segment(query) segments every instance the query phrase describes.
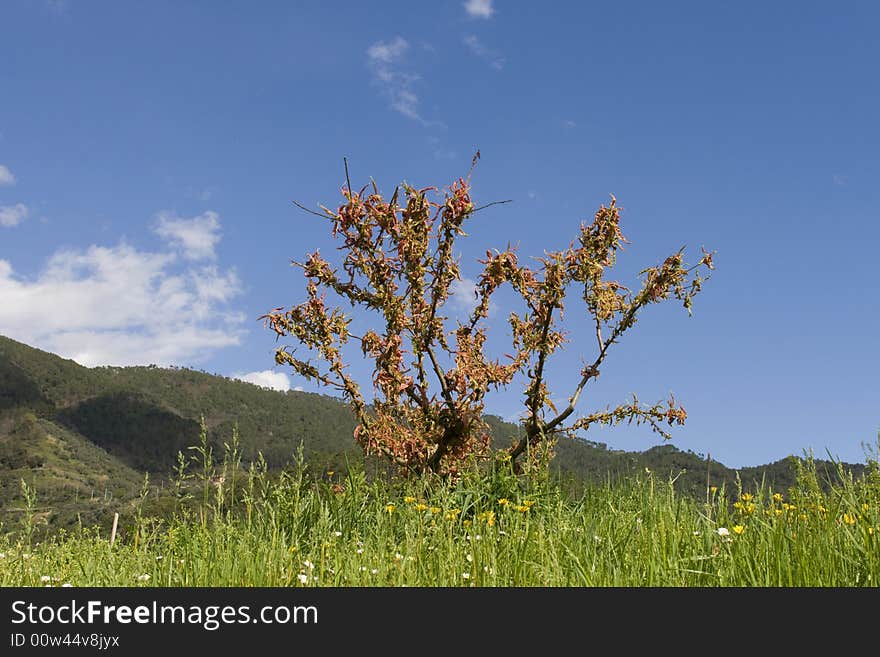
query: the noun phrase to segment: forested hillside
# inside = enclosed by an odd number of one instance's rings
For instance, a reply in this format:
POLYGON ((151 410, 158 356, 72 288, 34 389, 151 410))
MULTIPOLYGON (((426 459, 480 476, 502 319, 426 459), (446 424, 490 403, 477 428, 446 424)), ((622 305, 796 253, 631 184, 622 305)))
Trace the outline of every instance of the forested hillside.
MULTIPOLYGON (((87 367, 0 336, 0 520, 7 526, 14 525, 23 508, 22 479, 37 493, 37 506, 51 526, 105 522, 110 509, 124 509, 141 492, 146 474, 157 498, 166 485, 182 453, 187 460, 195 455, 190 448, 199 444, 200 418, 205 418, 209 446, 220 459, 237 425, 244 466, 261 454, 271 471, 287 467, 300 446, 313 473, 342 472, 351 464, 362 464, 363 458, 352 437, 354 419, 346 406, 334 397, 297 391, 279 392, 200 371, 179 368, 139 367, 87 367)), ((563 437, 558 443, 551 470, 574 493, 593 482, 618 478, 646 468, 659 479, 675 478, 678 491, 700 498, 709 486, 737 486, 737 475, 747 488, 762 481, 783 490, 795 482, 795 457, 767 465, 733 470, 667 443, 641 453, 613 450, 600 443, 563 437)), ((487 416, 497 446, 507 446, 519 428, 495 416, 487 416)), ((829 478, 836 477, 835 465, 819 461, 819 471, 829 478)), ((861 463, 847 466, 857 476, 865 468, 861 463)))

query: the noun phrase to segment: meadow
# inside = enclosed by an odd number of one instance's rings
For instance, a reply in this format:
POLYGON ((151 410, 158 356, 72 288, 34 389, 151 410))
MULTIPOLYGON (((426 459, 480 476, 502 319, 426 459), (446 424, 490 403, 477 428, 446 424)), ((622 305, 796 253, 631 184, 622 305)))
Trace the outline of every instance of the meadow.
MULTIPOLYGON (((624 480, 591 486, 574 498, 544 475, 516 476, 503 460, 451 483, 433 480, 366 477, 362 471, 310 473, 304 464, 270 476, 258 463, 242 469, 233 453, 220 464, 211 463, 211 454, 203 451, 201 469, 178 471, 178 506, 163 519, 137 513, 110 542, 107 530, 84 526, 37 540, 32 515, 25 512, 20 526, 0 535, 0 586, 64 586, 473 587, 842 587, 877 586, 880 576, 880 469, 872 459, 863 477, 854 478, 841 471, 838 481, 823 486, 809 458, 799 470, 797 484, 784 492, 763 487, 707 488, 705 501, 676 493, 673 476, 661 478, 646 470, 624 480)), ((24 487, 24 498, 33 506, 37 493, 24 487)))

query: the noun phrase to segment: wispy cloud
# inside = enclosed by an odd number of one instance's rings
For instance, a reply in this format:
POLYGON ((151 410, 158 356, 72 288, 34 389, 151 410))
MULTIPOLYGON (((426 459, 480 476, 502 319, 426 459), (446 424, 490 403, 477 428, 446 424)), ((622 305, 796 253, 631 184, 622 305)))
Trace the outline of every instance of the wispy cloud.
POLYGON ((495 11, 493 7, 493 0, 467 0, 464 4, 464 9, 468 15, 475 18, 488 19, 493 15, 495 11))
POLYGON ((835 174, 832 176, 832 180, 835 185, 842 186, 846 185, 848 178, 847 176, 840 174, 835 174))
POLYGON ((0 165, 0 186, 13 186, 16 182, 16 178, 8 168, 4 165, 0 165))
POLYGON ((242 290, 235 270, 182 263, 174 246, 155 252, 141 251, 123 242, 115 246, 92 245, 86 249, 62 249, 52 255, 43 270, 30 281, 17 275, 8 259, 0 261, 0 333, 75 360, 84 365, 186 364, 203 357, 214 350, 240 344, 245 317, 227 306, 242 290))
POLYGON ((491 66, 497 70, 501 70, 504 66, 505 60, 498 52, 486 46, 480 41, 476 35, 470 34, 463 38, 464 45, 475 55, 487 61, 491 66))
POLYGON ((367 49, 367 60, 374 77, 374 82, 378 84, 389 101, 390 107, 404 116, 425 125, 437 125, 436 121, 428 121, 420 113, 420 99, 412 87, 420 79, 419 75, 402 70, 401 61, 410 48, 410 44, 400 35, 389 41, 380 41, 373 44, 367 49))
POLYGON ((215 246, 220 240, 220 225, 217 213, 208 211, 193 218, 181 218, 170 212, 160 212, 157 216, 157 222, 156 231, 159 236, 169 241, 171 245, 180 250, 187 259, 194 260, 216 259, 215 246))
POLYGON ((29 213, 29 209, 21 202, 11 206, 0 206, 0 227, 13 227, 18 225, 28 217, 29 213))
MULTIPOLYGON (((454 309, 469 314, 476 308, 479 299, 477 284, 473 279, 466 277, 455 280, 450 284, 450 301, 454 309)), ((489 305, 489 315, 492 316, 497 312, 497 304, 490 300, 489 305)))
POLYGON ((569 119, 565 119, 563 122, 563 126, 566 128, 571 129, 577 127, 577 123, 573 120, 569 119))
POLYGON ((269 370, 264 370, 241 374, 236 374, 231 377, 262 387, 280 391, 286 391, 291 389, 291 384, 290 379, 286 373, 269 370))

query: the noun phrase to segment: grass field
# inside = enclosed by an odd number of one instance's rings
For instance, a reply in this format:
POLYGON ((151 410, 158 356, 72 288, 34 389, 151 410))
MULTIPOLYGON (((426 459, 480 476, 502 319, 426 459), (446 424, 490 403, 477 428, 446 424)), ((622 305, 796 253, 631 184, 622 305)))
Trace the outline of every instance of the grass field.
MULTIPOLYGON (((565 496, 558 487, 541 478, 526 480, 514 476, 500 462, 491 474, 465 476, 454 485, 425 481, 368 481, 362 474, 309 476, 299 467, 272 478, 255 466, 241 472, 234 456, 215 468, 206 453, 200 472, 181 475, 180 507, 164 520, 141 516, 122 527, 112 546, 107 531, 85 527, 37 542, 27 512, 17 530, 0 535, 0 586, 501 586, 827 587, 877 586, 880 576, 880 471, 873 460, 865 478, 847 478, 823 491, 808 460, 791 491, 707 489, 705 502, 677 495, 671 482, 646 471, 626 481, 589 488, 578 500, 565 496)), ((39 493, 25 489, 25 499, 32 505, 39 493)))

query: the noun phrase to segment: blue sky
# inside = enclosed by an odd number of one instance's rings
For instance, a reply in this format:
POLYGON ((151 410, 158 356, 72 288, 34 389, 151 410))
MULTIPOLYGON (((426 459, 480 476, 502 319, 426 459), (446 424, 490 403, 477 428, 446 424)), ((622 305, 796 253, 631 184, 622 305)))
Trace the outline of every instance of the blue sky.
MULTIPOLYGON (((274 386, 312 388, 273 366, 274 336, 256 319, 265 311, 303 301, 303 278, 288 263, 319 247, 332 254, 326 226, 291 203, 337 205, 347 156, 355 186, 374 178, 384 191, 405 180, 416 186, 446 185, 465 173, 476 148, 483 154, 472 180, 474 201, 514 200, 476 215, 461 250, 464 276, 475 279, 484 250, 516 243, 522 258, 565 247, 611 193, 624 209, 622 228, 631 243, 619 260, 618 279, 634 287, 637 273, 685 244, 692 263, 703 246, 716 251, 717 269, 696 302, 693 318, 674 305, 651 307, 606 361, 601 377, 578 404, 583 413, 628 399, 629 394, 651 403, 674 393, 690 415, 672 442, 739 468, 810 450, 860 462, 880 429, 880 314, 876 267, 880 228, 880 87, 877 82, 879 6, 871 2, 602 2, 533 3, 496 0, 361 3, 287 2, 252 3, 7 0, 0 5, 0 333, 91 365, 156 363, 189 366, 274 386)), ((551 371, 551 391, 558 400, 571 395, 582 357, 591 359, 595 340, 577 320, 575 296, 568 305, 571 340, 551 371)), ((591 430, 587 437, 617 449, 642 450, 662 441, 647 429, 591 430)), ((489 412, 515 419, 522 394, 516 390, 491 396, 489 412)), ((491 323, 503 337, 508 309, 501 297, 491 323)))

